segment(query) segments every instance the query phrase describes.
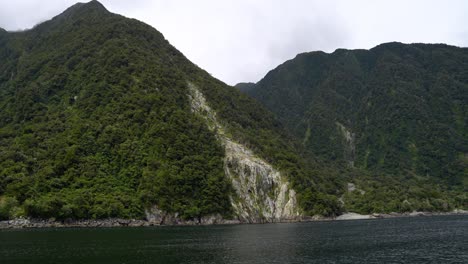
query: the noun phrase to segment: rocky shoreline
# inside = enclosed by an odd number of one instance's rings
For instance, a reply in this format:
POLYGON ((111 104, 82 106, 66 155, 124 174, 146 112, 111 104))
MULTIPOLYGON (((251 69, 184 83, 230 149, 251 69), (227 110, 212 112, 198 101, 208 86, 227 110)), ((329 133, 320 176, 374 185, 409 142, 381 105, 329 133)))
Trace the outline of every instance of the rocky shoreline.
MULTIPOLYGON (((219 225, 242 224, 248 224, 237 220, 230 220, 215 218, 208 218, 197 221, 190 221, 176 220, 162 224, 159 222, 135 219, 118 219, 114 218, 110 219, 90 220, 73 220, 57 221, 54 219, 43 220, 45 219, 35 219, 19 218, 14 220, 0 221, 0 229, 44 228, 101 228, 124 227, 139 227, 162 226, 185 226, 208 225, 219 225)), ((394 218, 405 217, 441 216, 456 215, 468 215, 468 211, 464 210, 455 210, 450 212, 422 212, 400 213, 378 214, 363 215, 354 213, 346 213, 335 218, 318 216, 308 217, 302 217, 294 220, 280 221, 279 223, 327 221, 353 220, 394 218)))
POLYGON ((186 221, 178 219, 173 219, 170 221, 163 223, 155 221, 151 221, 138 219, 123 219, 115 218, 92 220, 72 220, 58 221, 54 219, 35 219, 20 218, 6 221, 0 221, 0 229, 35 228, 100 228, 123 227, 139 227, 162 226, 186 226, 205 225, 228 224, 241 224, 241 222, 237 220, 230 220, 207 218, 202 219, 202 221, 194 221, 190 220, 186 221))
POLYGON ((389 213, 387 214, 375 213, 367 215, 363 215, 355 213, 346 213, 337 217, 333 220, 352 220, 373 219, 392 218, 407 217, 430 216, 434 216, 457 215, 468 215, 468 211, 464 210, 457 210, 459 209, 449 212, 424 212, 418 211, 403 213, 389 213))

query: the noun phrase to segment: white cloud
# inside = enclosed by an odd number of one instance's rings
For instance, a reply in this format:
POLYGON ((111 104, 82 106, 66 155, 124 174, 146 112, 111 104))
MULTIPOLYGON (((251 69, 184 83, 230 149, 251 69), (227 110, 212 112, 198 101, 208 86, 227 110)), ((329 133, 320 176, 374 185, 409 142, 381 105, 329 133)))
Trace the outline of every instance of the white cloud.
MULTIPOLYGON (((351 1, 341 0, 328 1, 308 0, 196 0, 101 0, 110 11, 141 20, 161 31, 169 41, 195 63, 223 81, 232 84, 243 81, 259 81, 270 69, 301 52, 320 50, 330 52, 338 48, 370 48, 381 43, 389 41, 439 43, 445 43, 461 46, 468 46, 467 34, 468 30, 468 1, 458 0, 416 0, 412 1, 398 0, 387 1, 355 0, 351 1)), ((0 27, 12 30, 28 28, 59 13, 76 1, 70 0, 0 0, 0 27)))

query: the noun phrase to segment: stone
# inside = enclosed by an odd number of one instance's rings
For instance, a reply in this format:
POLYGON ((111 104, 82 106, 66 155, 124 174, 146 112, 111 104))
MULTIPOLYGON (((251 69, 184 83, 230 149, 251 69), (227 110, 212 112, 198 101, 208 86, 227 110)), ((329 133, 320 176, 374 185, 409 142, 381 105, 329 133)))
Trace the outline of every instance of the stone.
POLYGON ((256 223, 289 221, 300 217, 300 213, 298 207, 296 197, 296 192, 291 188, 287 178, 266 161, 255 155, 255 153, 247 147, 237 142, 225 133, 225 129, 218 120, 216 112, 210 108, 203 95, 195 85, 188 82, 189 96, 192 111, 205 119, 210 130, 215 132, 217 137, 225 149, 225 158, 224 162, 225 174, 229 178, 236 193, 234 197, 231 197, 231 203, 240 222, 256 223))

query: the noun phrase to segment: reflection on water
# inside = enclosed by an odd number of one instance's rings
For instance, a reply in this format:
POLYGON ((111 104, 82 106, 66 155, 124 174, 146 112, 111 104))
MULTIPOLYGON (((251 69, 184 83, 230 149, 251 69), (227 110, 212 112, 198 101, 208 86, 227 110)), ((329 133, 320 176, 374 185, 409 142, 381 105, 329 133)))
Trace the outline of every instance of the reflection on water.
POLYGON ((468 216, 441 216, 393 219, 281 224, 218 226, 135 228, 92 229, 49 229, 27 230, 0 230, 0 263, 231 263, 468 263, 468 216))

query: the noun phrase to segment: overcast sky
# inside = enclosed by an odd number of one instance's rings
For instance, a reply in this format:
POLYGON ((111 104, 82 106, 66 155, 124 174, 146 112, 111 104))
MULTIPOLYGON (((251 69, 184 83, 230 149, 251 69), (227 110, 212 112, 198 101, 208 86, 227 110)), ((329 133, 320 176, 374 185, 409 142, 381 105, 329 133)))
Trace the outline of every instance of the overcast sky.
MULTIPOLYGON (((468 47, 468 0, 390 0, 386 1, 364 0, 335 0, 331 1, 297 0, 101 0, 108 10, 146 22, 162 32, 169 41, 195 63, 226 83, 233 85, 238 82, 257 82, 270 70, 299 53, 317 50, 331 52, 338 48, 371 48, 381 43, 393 41, 408 43, 420 42, 429 43, 446 43, 464 47, 468 47)), ((0 0, 0 27, 9 30, 27 29, 42 21, 48 20, 78 1, 74 0, 0 0)))

